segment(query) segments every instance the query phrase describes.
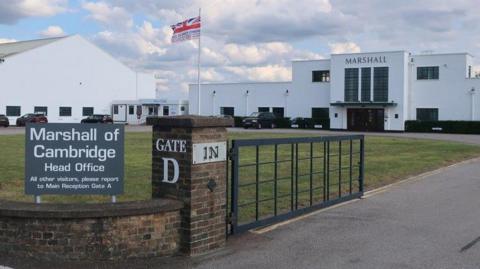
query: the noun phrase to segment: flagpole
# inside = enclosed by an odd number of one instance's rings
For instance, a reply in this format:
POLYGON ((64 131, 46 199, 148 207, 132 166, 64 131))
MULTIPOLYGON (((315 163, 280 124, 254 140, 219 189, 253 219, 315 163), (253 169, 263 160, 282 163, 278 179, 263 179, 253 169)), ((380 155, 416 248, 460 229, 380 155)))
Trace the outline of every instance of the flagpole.
POLYGON ((201 29, 203 25, 201 17, 201 8, 199 8, 199 13, 200 23, 201 23, 199 36, 198 41, 198 51, 197 70, 197 77, 198 97, 198 115, 201 115, 201 85, 200 81, 201 77, 200 71, 201 63, 200 64, 201 58, 201 29))

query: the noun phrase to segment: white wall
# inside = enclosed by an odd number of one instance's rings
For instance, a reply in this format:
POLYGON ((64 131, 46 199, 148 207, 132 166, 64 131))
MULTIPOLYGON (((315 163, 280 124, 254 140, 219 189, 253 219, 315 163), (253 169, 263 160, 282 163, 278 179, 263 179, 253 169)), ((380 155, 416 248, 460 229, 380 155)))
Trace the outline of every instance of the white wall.
MULTIPOLYGON (((290 82, 280 82, 278 83, 244 83, 222 84, 202 84, 201 89, 201 115, 220 115, 220 107, 234 107, 234 112, 236 116, 246 116, 254 112, 258 111, 258 107, 283 107, 287 117, 290 112, 289 103, 290 96, 285 95, 287 89, 291 92, 292 86, 290 82), (213 93, 215 90, 215 96, 213 93)), ((197 98, 198 94, 197 85, 191 84, 189 92, 189 110, 191 114, 198 114, 197 98)))
POLYGON ((472 120, 471 89, 475 88, 477 93, 474 95, 476 107, 475 111, 474 120, 480 120, 480 112, 478 108, 480 100, 479 98, 480 90, 480 79, 467 79, 468 65, 468 54, 460 53, 457 54, 419 55, 413 56, 414 61, 413 65, 412 94, 411 119, 416 120, 416 108, 439 108, 439 120, 472 120), (439 66, 439 80, 417 80, 416 74, 417 68, 423 66, 439 66))
MULTIPOLYGON (((153 97, 155 93, 155 87, 152 74, 151 83, 147 75, 142 74, 136 78, 136 73, 109 55, 81 37, 76 35, 61 39, 47 45, 5 58, 5 62, 0 65, 1 96, 0 103, 0 113, 4 114, 7 106, 21 106, 21 115, 34 112, 34 106, 48 106, 48 118, 50 122, 79 122, 82 118, 82 107, 94 107, 94 113, 110 114, 110 102, 115 99, 133 99, 137 97, 137 82, 140 87, 138 92, 143 95, 138 97, 153 97), (59 106, 72 107, 72 117, 59 117, 59 106)), ((10 123, 14 124, 17 117, 10 117, 10 123)))

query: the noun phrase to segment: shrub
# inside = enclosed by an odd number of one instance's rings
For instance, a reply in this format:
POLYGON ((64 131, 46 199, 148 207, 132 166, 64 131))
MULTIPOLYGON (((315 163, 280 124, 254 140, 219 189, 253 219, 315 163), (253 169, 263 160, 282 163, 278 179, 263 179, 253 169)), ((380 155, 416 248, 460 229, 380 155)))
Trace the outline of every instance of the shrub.
POLYGON ((415 121, 405 121, 405 131, 410 132, 430 132, 447 133, 470 134, 480 134, 480 121, 415 121))

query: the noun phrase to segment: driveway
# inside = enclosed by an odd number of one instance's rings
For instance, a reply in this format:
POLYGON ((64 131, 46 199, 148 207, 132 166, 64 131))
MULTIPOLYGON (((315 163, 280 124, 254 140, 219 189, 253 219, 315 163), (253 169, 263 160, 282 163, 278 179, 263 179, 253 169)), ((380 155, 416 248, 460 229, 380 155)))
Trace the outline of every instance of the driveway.
POLYGON ((356 202, 322 212, 262 234, 250 234, 231 239, 228 249, 229 253, 202 261, 194 268, 378 268, 480 268, 480 213, 480 159, 447 168, 442 171, 417 181, 408 182, 356 202))
MULTIPOLYGON (((230 237, 226 248, 211 255, 191 259, 173 258, 129 261, 119 264, 110 264, 106 263, 96 266, 84 264, 56 265, 60 268, 67 266, 71 268, 113 268, 117 267, 140 268, 277 268, 421 268, 480 268, 480 194, 480 158, 439 170, 373 194, 368 194, 366 198, 337 207, 318 212, 263 233, 246 233, 242 235, 230 237)), ((20 268, 27 268, 34 263, 37 268, 56 268, 55 265, 20 261, 4 260, 0 259, 0 264, 9 265, 20 268)))

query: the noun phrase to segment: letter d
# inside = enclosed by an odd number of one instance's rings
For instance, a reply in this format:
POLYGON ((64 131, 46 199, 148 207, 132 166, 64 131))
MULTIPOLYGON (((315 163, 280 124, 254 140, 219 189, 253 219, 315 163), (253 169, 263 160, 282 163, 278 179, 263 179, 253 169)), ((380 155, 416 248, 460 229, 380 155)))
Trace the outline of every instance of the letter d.
POLYGON ((164 176, 162 182, 170 183, 172 184, 177 182, 179 177, 179 166, 177 160, 176 160, 172 158, 162 158, 163 160, 164 168, 163 166, 164 176), (168 178, 168 163, 171 162, 172 162, 174 170, 174 174, 172 179, 170 181, 168 178))

